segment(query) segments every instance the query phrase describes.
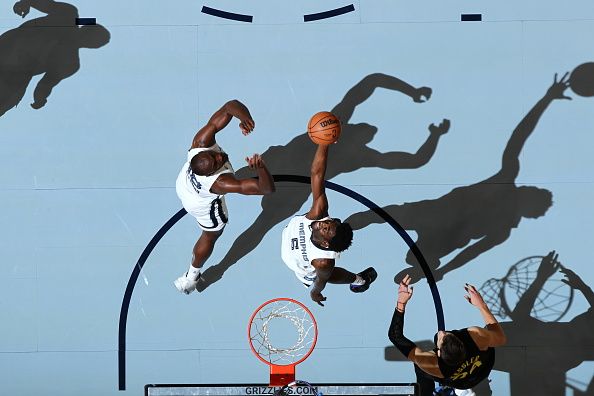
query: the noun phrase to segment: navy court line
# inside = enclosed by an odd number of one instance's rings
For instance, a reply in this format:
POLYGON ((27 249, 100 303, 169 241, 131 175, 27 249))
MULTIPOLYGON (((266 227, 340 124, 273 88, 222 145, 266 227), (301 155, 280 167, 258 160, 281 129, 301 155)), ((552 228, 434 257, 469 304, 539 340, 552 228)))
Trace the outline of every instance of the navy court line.
POLYGON ((482 14, 461 14, 461 21, 482 21, 482 14))
POLYGON ((75 24, 80 26, 83 25, 96 25, 96 18, 76 18, 75 20, 75 24))
MULTIPOLYGON (((118 376, 119 390, 126 390, 126 369, 125 365, 126 349, 126 329, 128 312, 133 290, 143 267, 152 251, 161 239, 187 212, 182 208, 167 221, 157 232, 145 248, 134 267, 126 288, 120 313, 118 335, 118 376)), ((325 181, 326 187, 354 199, 376 213, 390 225, 401 237, 411 250, 420 265, 429 285, 433 298, 438 324, 438 330, 445 330, 445 323, 442 305, 437 286, 428 265, 421 252, 408 234, 391 216, 375 203, 356 192, 345 187, 329 181, 325 181)), ((310 184, 310 177, 295 175, 273 175, 274 182, 295 182, 305 184, 310 184)))
POLYGON ((131 298, 134 287, 143 267, 151 252, 161 239, 187 212, 182 208, 167 221, 157 232, 145 248, 133 269, 132 273, 126 288, 121 308, 119 322, 118 345, 118 370, 119 390, 126 390, 125 377, 126 336, 126 330, 128 311, 131 298))
POLYGON ((209 15, 221 18, 238 21, 251 23, 253 20, 253 16, 249 15, 239 14, 216 9, 205 6, 203 6, 201 12, 209 15))
POLYGON ((316 21, 317 20, 325 19, 345 14, 349 12, 353 12, 355 9, 353 4, 350 5, 331 10, 326 11, 318 13, 304 15, 304 22, 316 21))

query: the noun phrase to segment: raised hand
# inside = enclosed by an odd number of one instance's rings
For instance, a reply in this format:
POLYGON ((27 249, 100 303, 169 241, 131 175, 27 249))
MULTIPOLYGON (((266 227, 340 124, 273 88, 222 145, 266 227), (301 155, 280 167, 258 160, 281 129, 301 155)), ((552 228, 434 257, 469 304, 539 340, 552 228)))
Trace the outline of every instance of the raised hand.
POLYGON ((466 283, 464 287, 465 291, 466 291, 467 295, 464 296, 467 301, 474 306, 478 307, 479 308, 486 307, 486 304, 478 291, 475 286, 466 283))
POLYGON ((22 17, 23 19, 30 11, 30 6, 26 5, 22 1, 18 1, 18 2, 14 4, 13 9, 14 13, 22 17))
POLYGON ((553 250, 543 257, 540 264, 538 269, 537 276, 544 277, 546 280, 560 269, 560 263, 558 260, 558 254, 553 250))
POLYGON ((572 98, 567 96, 564 94, 565 90, 569 87, 569 72, 566 72, 558 82, 557 79, 559 74, 555 73, 554 80, 553 84, 548 88, 546 95, 552 99, 563 99, 572 100, 572 98))
POLYGON ((566 279, 562 279, 562 281, 570 286, 575 288, 579 290, 583 290, 588 287, 578 275, 574 272, 568 268, 561 268, 560 270, 566 277, 566 279))
POLYGON ((397 304, 406 305, 408 301, 412 298, 413 292, 413 286, 410 286, 411 278, 407 273, 399 284, 398 293, 397 304))
POLYGON ((246 136, 252 132, 255 127, 255 121, 251 118, 246 118, 240 120, 239 126, 241 130, 243 135, 246 136))
POLYGON ((441 123, 437 126, 435 124, 431 124, 428 128, 431 134, 435 134, 442 135, 448 132, 450 127, 450 120, 446 119, 443 119, 441 123))
POLYGON ((248 168, 253 169, 264 168, 265 166, 264 160, 262 158, 259 154, 255 154, 251 157, 246 157, 245 159, 248 164, 248 168))
POLYGON ((428 87, 422 87, 415 89, 415 90, 412 97, 413 101, 417 103, 421 103, 425 102, 430 99, 432 93, 432 89, 428 87))

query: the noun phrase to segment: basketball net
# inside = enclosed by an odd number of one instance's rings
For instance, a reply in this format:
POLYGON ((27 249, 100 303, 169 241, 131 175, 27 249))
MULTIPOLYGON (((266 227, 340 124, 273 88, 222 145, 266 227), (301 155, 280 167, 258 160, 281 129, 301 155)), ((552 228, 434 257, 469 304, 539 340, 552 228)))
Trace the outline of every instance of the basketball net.
POLYGON ((287 298, 278 298, 266 302, 256 309, 249 320, 248 329, 248 336, 251 349, 258 358, 270 366, 270 386, 284 386, 295 381, 295 366, 305 360, 311 353, 315 347, 317 339, 317 325, 315 319, 309 310, 301 303, 295 300, 287 298), (295 330, 295 340, 290 342, 287 346, 275 346, 271 341, 271 324, 281 320, 295 330))

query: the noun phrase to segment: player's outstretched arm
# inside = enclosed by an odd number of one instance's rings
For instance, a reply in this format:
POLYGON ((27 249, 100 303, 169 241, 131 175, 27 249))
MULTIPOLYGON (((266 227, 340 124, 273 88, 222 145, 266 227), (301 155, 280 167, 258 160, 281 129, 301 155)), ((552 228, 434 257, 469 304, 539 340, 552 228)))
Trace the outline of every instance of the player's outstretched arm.
POLYGON ((307 218, 311 220, 318 219, 328 216, 328 202, 325 190, 325 176, 327 164, 329 145, 318 145, 311 168, 311 185, 313 200, 312 208, 310 210, 306 215, 307 218))
POLYGON ((413 287, 410 286, 411 278, 408 274, 405 276, 399 285, 397 303, 389 329, 388 334, 389 339, 404 356, 414 363, 425 372, 436 377, 443 378, 443 375, 439 369, 437 357, 434 352, 430 351, 426 352, 421 350, 415 343, 410 340, 403 334, 404 322, 404 317, 406 306, 413 294, 413 287))
POLYGON ((430 87, 422 87, 416 88, 402 80, 393 76, 380 73, 373 73, 365 77, 347 92, 341 102, 334 107, 331 112, 339 117, 343 123, 347 123, 353 115, 355 108, 366 100, 372 95, 376 88, 382 88, 397 91, 409 96, 414 102, 421 103, 427 101, 431 97, 432 91, 430 87))
POLYGON ((574 272, 568 268, 561 267, 560 271, 566 276, 566 279, 562 279, 563 282, 576 289, 581 291, 591 307, 594 307, 594 291, 574 272))
POLYGON ((514 320, 521 321, 531 316, 531 312, 535 305, 539 294, 543 288, 548 279, 560 269, 561 265, 558 259, 558 254, 553 250, 543 257, 537 271, 536 277, 520 297, 515 307, 510 314, 510 317, 514 320))
POLYGON ((55 71, 50 71, 46 72, 44 76, 38 82, 34 91, 34 102, 30 104, 32 108, 39 109, 43 107, 47 102, 47 100, 53 89, 55 87, 64 79, 72 75, 78 70, 79 66, 78 64, 74 64, 76 65, 71 65, 72 69, 59 73, 55 71))
POLYGON ((326 301, 326 297, 324 297, 321 293, 325 287, 330 277, 335 266, 335 259, 312 259, 312 264, 316 270, 316 279, 313 284, 310 293, 311 299, 315 302, 324 307, 323 301, 326 301))
POLYGON ((553 83, 549 88, 546 93, 534 106, 516 127, 505 148, 502 159, 502 168, 500 173, 504 175, 507 180, 515 180, 519 172, 519 156, 528 138, 535 129, 540 118, 551 103, 556 99, 572 100, 571 98, 565 95, 565 90, 569 87, 568 76, 567 72, 558 80, 558 74, 555 74, 553 83))
POLYGON ((428 127, 430 134, 426 141, 420 146, 416 153, 411 153, 398 151, 394 151, 382 153, 373 149, 367 149, 365 155, 357 159, 361 162, 361 167, 379 167, 385 169, 414 169, 419 168, 427 164, 435 153, 440 137, 448 132, 450 127, 450 121, 444 118, 439 125, 431 124, 428 127))
POLYGON ((504 345, 507 341, 505 334, 502 327, 492 313, 475 286, 469 284, 465 284, 465 289, 468 295, 465 295, 465 299, 471 304, 478 308, 486 324, 485 328, 475 327, 469 327, 468 331, 479 348, 482 349, 504 345))
POLYGON ((461 267, 470 262, 475 258, 488 251, 492 248, 499 245, 507 240, 510 234, 510 230, 503 230, 498 232, 493 232, 473 244, 466 247, 449 262, 435 271, 433 274, 436 281, 440 280, 449 272, 461 267))
POLYGON ((244 135, 248 135, 255 127, 255 123, 251 116, 250 112, 244 104, 237 100, 231 100, 224 105, 212 115, 207 124, 198 131, 193 139, 191 148, 209 147, 216 143, 215 138, 215 134, 227 126, 233 117, 234 117, 240 120, 239 127, 244 135))
POLYGON ((250 169, 256 170, 258 177, 257 179, 250 178, 248 179, 237 179, 231 174, 223 174, 219 176, 211 188, 211 191, 218 194, 233 193, 239 193, 245 195, 265 195, 275 191, 275 186, 273 178, 266 166, 262 158, 259 154, 255 154, 245 159, 250 169))

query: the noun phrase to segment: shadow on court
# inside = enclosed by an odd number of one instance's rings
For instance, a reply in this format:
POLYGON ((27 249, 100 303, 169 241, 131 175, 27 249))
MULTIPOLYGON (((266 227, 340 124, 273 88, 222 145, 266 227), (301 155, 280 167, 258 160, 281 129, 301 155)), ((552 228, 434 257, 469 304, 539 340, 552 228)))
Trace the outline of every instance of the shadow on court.
MULTIPOLYGON (((416 88, 393 76, 377 73, 367 76, 347 92, 343 100, 331 110, 341 121, 342 125, 341 139, 332 146, 325 179, 329 180, 341 174, 355 171, 362 168, 403 169, 414 169, 425 165, 434 154, 440 137, 449 130, 449 121, 439 122, 430 125, 428 138, 415 153, 393 151, 389 152, 380 152, 367 146, 373 140, 378 128, 366 123, 354 124, 349 123, 355 108, 369 98, 377 87, 400 92, 410 97, 414 102, 421 103, 430 98, 432 90, 426 87, 416 88)), ((225 271, 255 249, 269 230, 295 214, 309 198, 311 192, 310 187, 291 183, 279 184, 275 193, 263 197, 261 203, 262 210, 256 219, 234 242, 225 257, 217 265, 211 266, 202 274, 202 281, 198 283, 197 291, 202 291, 222 277, 225 271)), ((316 147, 305 133, 301 133, 285 146, 272 146, 262 154, 267 165, 272 174, 284 174, 310 176, 310 169, 316 147)), ((238 178, 250 177, 249 169, 245 167, 235 172, 238 178)))
POLYGON ((35 110, 44 107, 52 91, 60 82, 76 73, 80 67, 79 48, 100 48, 110 41, 110 33, 102 25, 77 26, 78 10, 71 4, 46 0, 17 1, 13 8, 14 12, 24 18, 33 8, 48 15, 27 21, 18 27, 0 35, 0 117, 20 103, 33 76, 43 75, 35 88, 31 105, 35 110))
MULTIPOLYGON (((523 279, 523 283, 510 283, 517 286, 514 292, 520 296, 514 307, 508 307, 507 312, 512 321, 500 322, 508 339, 507 345, 498 349, 494 369, 509 373, 510 379, 511 395, 537 394, 541 395, 562 396, 566 394, 567 379, 566 372, 578 366, 585 361, 594 361, 594 310, 594 292, 578 275, 568 268, 561 266, 555 266, 547 257, 543 258, 533 275, 522 273, 516 278, 523 279), (559 312, 567 311, 573 300, 573 291, 580 291, 590 308, 566 322, 560 322, 559 312), (551 321, 547 319, 547 313, 553 314, 555 320, 551 321)), ((592 389, 593 383, 585 384, 592 389)))
MULTIPOLYGON (((536 127, 540 118, 551 103, 556 99, 567 99, 565 94, 568 84, 565 77, 559 81, 555 80, 544 95, 521 121, 514 130, 504 150, 500 170, 492 176, 478 183, 468 186, 458 187, 440 198, 408 203, 391 205, 382 208, 407 231, 411 230, 417 233, 417 245, 427 262, 436 281, 440 280, 449 272, 466 264, 488 250, 505 242, 523 218, 537 218, 543 216, 552 205, 552 195, 550 191, 532 186, 517 186, 515 182, 520 170, 520 154, 527 140, 536 127), (441 259, 458 249, 463 249, 450 261, 441 266, 441 259)), ((352 215, 345 220, 351 224, 354 230, 360 230, 372 224, 384 223, 373 211, 364 211, 352 215)), ((397 284, 405 274, 410 274, 414 283, 424 276, 414 254, 409 250, 405 261, 413 268, 406 268, 396 275, 394 280, 397 284)))
MULTIPOLYGON (((510 268, 506 276, 501 279, 491 279, 481 286, 480 290, 492 312, 501 318, 510 318, 510 321, 500 321, 508 341, 505 346, 496 348, 496 354, 494 370, 510 373, 510 396, 536 395, 564 396, 567 388, 573 388, 576 395, 592 395, 594 390, 594 380, 587 383, 581 383, 578 389, 566 373, 586 361, 594 361, 594 334, 591 330, 594 326, 594 291, 573 271, 550 260, 550 256, 532 256, 519 261, 510 268), (580 292, 589 305, 588 309, 566 322, 560 321, 568 312, 574 302, 574 292, 580 292), (580 388, 588 388, 584 392, 580 388)), ((387 346, 385 350, 385 361, 409 362, 394 346, 387 346)), ((488 381, 483 381, 474 390, 477 396, 488 396, 492 394, 488 381)), ((423 340, 416 343, 424 350, 434 349, 435 345, 430 340, 423 340)))

